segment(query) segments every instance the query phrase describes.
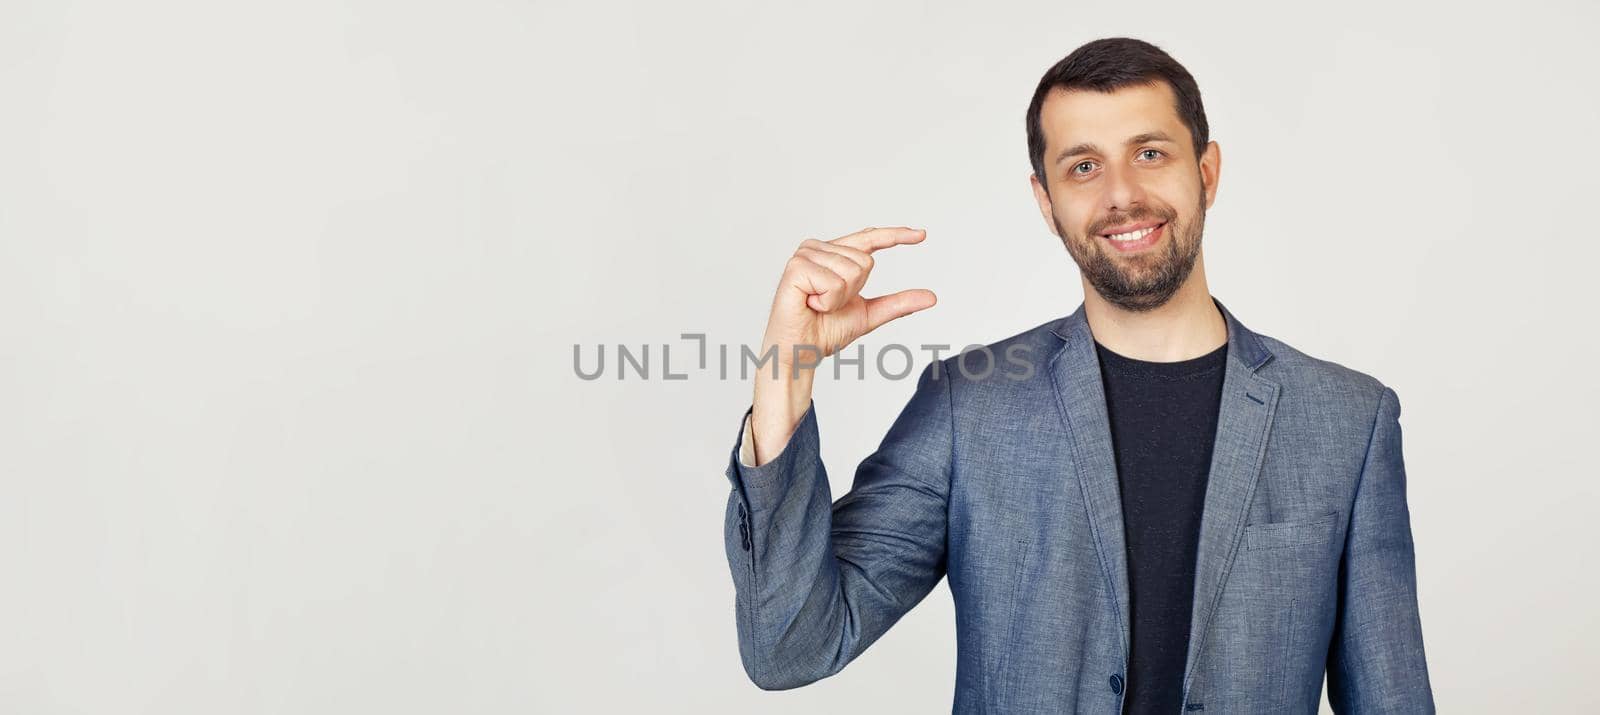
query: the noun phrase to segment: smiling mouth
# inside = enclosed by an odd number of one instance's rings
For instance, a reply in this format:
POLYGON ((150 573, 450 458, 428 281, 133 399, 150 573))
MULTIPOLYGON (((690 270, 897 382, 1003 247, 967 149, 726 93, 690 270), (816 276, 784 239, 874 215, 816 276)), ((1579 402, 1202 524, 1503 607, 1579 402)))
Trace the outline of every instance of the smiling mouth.
POLYGON ((1165 222, 1157 222, 1144 226, 1116 233, 1107 233, 1099 234, 1103 237, 1114 241, 1123 242, 1130 242, 1139 240, 1146 237, 1163 226, 1165 222))

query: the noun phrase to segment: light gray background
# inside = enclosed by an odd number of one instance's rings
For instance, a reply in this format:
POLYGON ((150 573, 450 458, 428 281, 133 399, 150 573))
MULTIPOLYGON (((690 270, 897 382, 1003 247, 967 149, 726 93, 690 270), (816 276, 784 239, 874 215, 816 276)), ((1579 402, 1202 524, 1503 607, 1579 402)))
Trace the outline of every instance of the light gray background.
MULTIPOLYGON (((781 264, 804 236, 831 238, 871 224, 927 227, 925 244, 884 253, 867 293, 928 286, 941 304, 866 337, 868 344, 989 343, 1069 312, 1082 297, 1075 266, 1039 217, 1028 188, 1023 111, 1042 71, 1087 39, 1130 34, 1162 44, 1198 77, 1224 163, 1205 241, 1212 291, 1254 329, 1385 380, 1401 397, 1424 630, 1436 697, 1443 712, 1582 712, 1596 709, 1596 340, 1594 336, 1597 13, 1593 4, 1230 6, 1197 3, 819 4, 783 11, 743 3, 413 2, 3 2, 0 11, 0 710, 9 713, 942 712, 951 704, 955 660, 952 603, 943 585, 842 674, 794 692, 760 692, 741 671, 722 535, 726 461, 751 385, 691 369, 681 331, 731 345, 758 340, 781 264), (571 346, 609 346, 671 343, 687 381, 578 380, 571 346)), ((836 497, 911 394, 911 380, 822 378, 815 399, 836 497)))

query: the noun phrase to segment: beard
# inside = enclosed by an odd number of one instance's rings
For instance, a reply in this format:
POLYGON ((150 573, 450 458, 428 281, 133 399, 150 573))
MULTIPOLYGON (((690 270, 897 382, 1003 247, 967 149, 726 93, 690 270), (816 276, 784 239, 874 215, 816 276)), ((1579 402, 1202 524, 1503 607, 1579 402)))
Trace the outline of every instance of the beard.
POLYGON ((1083 275, 1098 294, 1109 303, 1132 312, 1146 312, 1164 305, 1186 281, 1199 255, 1206 207, 1203 190, 1192 221, 1180 223, 1174 210, 1167 206, 1137 207, 1134 211, 1111 214, 1093 224, 1083 236, 1076 236, 1065 231, 1058 220, 1053 219, 1059 235, 1083 275), (1166 236, 1158 250, 1120 256, 1115 248, 1105 245, 1100 233, 1106 228, 1146 220, 1165 221, 1166 236))

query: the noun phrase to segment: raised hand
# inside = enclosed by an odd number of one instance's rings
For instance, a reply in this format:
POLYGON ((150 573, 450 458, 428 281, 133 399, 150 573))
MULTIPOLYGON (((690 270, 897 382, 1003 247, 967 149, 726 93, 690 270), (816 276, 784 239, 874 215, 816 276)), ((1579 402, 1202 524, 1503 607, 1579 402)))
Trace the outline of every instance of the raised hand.
POLYGON ((776 347, 777 379, 768 368, 757 371, 752 417, 757 465, 767 462, 780 451, 810 405, 814 364, 889 321, 934 306, 937 297, 927 289, 910 289, 866 299, 860 294, 875 263, 873 254, 881 249, 924 241, 926 231, 904 227, 868 228, 826 242, 807 238, 788 260, 776 291, 761 347, 762 356, 776 347))

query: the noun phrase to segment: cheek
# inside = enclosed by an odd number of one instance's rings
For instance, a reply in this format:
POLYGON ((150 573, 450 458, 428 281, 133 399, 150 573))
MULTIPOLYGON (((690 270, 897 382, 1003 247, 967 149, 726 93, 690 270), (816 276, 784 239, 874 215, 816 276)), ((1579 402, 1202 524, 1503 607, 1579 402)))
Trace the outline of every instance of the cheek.
POLYGON ((1170 185, 1162 189, 1163 200, 1170 207, 1185 215, 1193 213, 1198 205, 1203 205, 1206 200, 1204 187, 1197 175, 1185 179, 1173 181, 1170 185))
POLYGON ((1075 197, 1065 197, 1052 202, 1053 211, 1057 221, 1062 227, 1074 234, 1082 234, 1086 232, 1088 225, 1094 218, 1092 207, 1092 202, 1082 200, 1075 197))

